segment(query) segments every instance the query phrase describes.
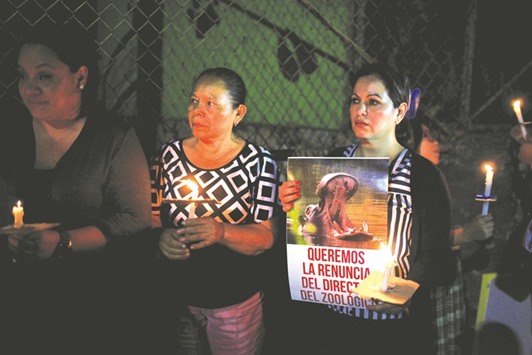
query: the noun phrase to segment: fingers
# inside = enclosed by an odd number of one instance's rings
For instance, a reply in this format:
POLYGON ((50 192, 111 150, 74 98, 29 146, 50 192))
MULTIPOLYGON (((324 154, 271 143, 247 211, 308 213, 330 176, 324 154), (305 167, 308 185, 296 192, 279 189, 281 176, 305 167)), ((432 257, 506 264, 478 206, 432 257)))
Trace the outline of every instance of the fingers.
POLYGON ((17 263, 24 262, 31 262, 38 259, 36 257, 38 250, 35 245, 30 243, 24 242, 24 238, 20 235, 14 236, 8 236, 8 247, 11 252, 13 252, 13 257, 12 261, 17 263))
POLYGON ((472 235, 468 238, 471 240, 484 240, 488 239, 492 236, 494 231, 495 225, 492 214, 488 214, 486 215, 479 215, 472 219, 467 232, 472 235))
POLYGON ((15 234, 8 237, 8 245, 10 249, 15 252, 29 254, 35 253, 36 250, 38 250, 38 245, 39 239, 29 237, 29 235, 19 234, 15 234))
POLYGON ((491 237, 493 235, 494 229, 494 225, 490 224, 482 226, 482 229, 484 233, 485 234, 489 237, 491 237))
POLYGON ((190 250, 195 249, 200 249, 214 244, 223 239, 225 228, 223 223, 217 221, 211 217, 204 217, 195 219, 189 219, 183 222, 183 226, 177 229, 170 228, 163 231, 159 240, 160 251, 168 258, 174 260, 183 260, 190 257, 190 250))
POLYGON ((493 215, 489 214, 485 215, 483 215, 477 216, 477 219, 482 223, 494 223, 493 219, 493 215))
POLYGON ((189 258, 190 256, 190 250, 183 244, 178 245, 180 246, 175 247, 161 246, 161 251, 165 257, 171 260, 185 260, 189 258))
POLYGON ((378 301, 379 303, 371 305, 369 304, 365 307, 369 310, 384 313, 397 314, 407 309, 407 305, 397 305, 389 303, 378 301))
POLYGON ((190 250, 182 240, 180 235, 176 229, 167 229, 163 231, 159 240, 159 247, 164 256, 171 260, 186 260, 190 255, 190 250))
POLYGON ((488 214, 490 215, 483 216, 481 216, 485 218, 479 219, 479 224, 481 229, 484 234, 485 238, 486 239, 490 238, 493 234, 495 225, 492 215, 488 214))
POLYGON ((294 202, 301 197, 301 188, 299 180, 294 180, 292 181, 287 181, 283 183, 280 187, 279 192, 279 198, 283 205, 283 211, 286 212, 290 211, 293 207, 294 202))
POLYGON ((16 248, 18 247, 19 239, 14 236, 9 236, 8 239, 8 246, 11 248, 16 248))
POLYGON ((493 216, 490 214, 486 214, 488 215, 477 215, 477 216, 473 218, 471 222, 473 223, 475 222, 479 224, 487 224, 494 223, 493 220, 493 216))
POLYGON ((211 217, 204 217, 194 220, 188 220, 183 223, 183 227, 178 229, 178 231, 184 235, 180 240, 189 245, 190 249, 199 249, 218 243, 223 239, 225 232, 225 227, 223 223, 217 221, 211 217))
POLYGON ((19 253, 19 239, 13 236, 9 236, 8 239, 8 246, 9 250, 15 253, 19 253))

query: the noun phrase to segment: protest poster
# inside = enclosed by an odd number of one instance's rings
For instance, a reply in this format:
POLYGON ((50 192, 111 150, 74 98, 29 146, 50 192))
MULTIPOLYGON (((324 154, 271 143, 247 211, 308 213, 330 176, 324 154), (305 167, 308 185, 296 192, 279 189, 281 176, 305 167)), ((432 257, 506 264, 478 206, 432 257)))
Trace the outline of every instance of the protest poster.
POLYGON ((292 210, 287 213, 287 260, 291 298, 300 301, 364 308, 368 301, 351 292, 371 271, 383 268, 382 255, 388 240, 387 213, 388 185, 388 158, 335 158, 289 157, 287 164, 287 175, 289 180, 299 180, 301 184, 301 198, 296 201, 292 210))

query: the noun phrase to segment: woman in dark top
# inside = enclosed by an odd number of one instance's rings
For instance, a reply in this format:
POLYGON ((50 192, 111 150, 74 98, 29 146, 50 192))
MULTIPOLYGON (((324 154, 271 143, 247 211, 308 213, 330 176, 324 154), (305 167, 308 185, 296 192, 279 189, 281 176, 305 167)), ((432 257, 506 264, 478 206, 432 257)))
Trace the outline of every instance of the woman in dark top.
POLYGON ((0 122, 3 137, 0 143, 0 184, 2 190, 0 223, 4 226, 14 223, 10 208, 20 200, 24 209, 23 227, 1 238, 2 277, 6 282, 1 292, 8 300, 2 304, 0 319, 4 323, 0 344, 12 353, 80 353, 84 352, 102 353, 100 347, 111 339, 109 326, 114 320, 111 307, 114 294, 109 288, 109 265, 106 261, 107 250, 114 244, 136 235, 149 227, 150 215, 149 172, 146 159, 134 130, 96 107, 97 74, 96 49, 86 32, 70 25, 64 27, 48 25, 35 28, 22 42, 18 56, 19 94, 28 112, 4 117, 0 122), (28 231, 27 227, 37 223, 59 224, 53 228, 28 231))

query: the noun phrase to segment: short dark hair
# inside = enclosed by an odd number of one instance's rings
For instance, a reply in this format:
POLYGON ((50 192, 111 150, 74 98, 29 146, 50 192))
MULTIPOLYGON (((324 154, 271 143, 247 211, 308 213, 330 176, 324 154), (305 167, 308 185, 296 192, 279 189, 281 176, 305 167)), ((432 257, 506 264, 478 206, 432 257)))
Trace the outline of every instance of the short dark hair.
POLYGON ((410 82, 407 75, 391 65, 384 63, 371 63, 363 66, 351 75, 351 86, 353 86, 360 77, 375 75, 381 79, 396 109, 400 104, 404 102, 408 104, 410 96, 410 82))
POLYGON ((225 87, 229 92, 231 98, 233 109, 236 109, 239 105, 244 104, 246 99, 247 91, 245 84, 241 76, 234 71, 228 68, 223 67, 207 68, 199 74, 193 81, 193 87, 195 87, 199 80, 206 77, 213 78, 222 81, 225 87))
POLYGON ((83 115, 87 113, 88 109, 92 109, 95 105, 97 100, 97 93, 99 78, 97 45, 94 39, 89 35, 88 30, 82 28, 79 24, 71 22, 60 25, 50 22, 43 22, 35 26, 24 36, 20 42, 20 47, 26 44, 37 44, 46 46, 56 54, 59 59, 69 67, 73 74, 82 66, 86 66, 89 72, 82 95, 82 105, 80 114, 83 115))

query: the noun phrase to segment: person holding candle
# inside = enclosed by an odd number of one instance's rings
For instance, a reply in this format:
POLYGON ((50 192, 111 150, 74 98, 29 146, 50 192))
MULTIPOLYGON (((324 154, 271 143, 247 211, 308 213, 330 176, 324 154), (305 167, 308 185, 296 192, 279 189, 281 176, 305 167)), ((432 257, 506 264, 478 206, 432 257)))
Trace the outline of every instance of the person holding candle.
MULTIPOLYGON (((101 108, 96 99, 98 81, 97 50, 87 31, 72 24, 58 25, 44 24, 37 26, 22 39, 18 54, 18 92, 25 107, 2 117, 0 131, 4 132, 0 144, 0 184, 3 194, 0 204, 12 206, 19 200, 23 201, 24 223, 20 232, 1 238, 0 254, 2 278, 0 317, 2 324, 0 347, 6 353, 80 353, 80 346, 88 353, 101 353, 102 346, 112 350, 115 343, 120 347, 118 305, 119 290, 112 288, 117 282, 113 258, 116 254, 110 252, 150 227, 149 169, 146 158, 134 129, 101 108), (59 223, 55 228, 43 230, 25 229, 25 225, 59 223)), ((2 222, 12 221, 13 215, 0 216, 2 222)))
MULTIPOLYGON (((483 213, 471 219, 465 226, 456 226, 451 229, 451 235, 457 270, 456 276, 452 284, 434 287, 431 291, 431 296, 434 301, 434 323, 437 330, 436 346, 438 355, 447 355, 467 353, 472 345, 472 339, 467 339, 472 332, 467 328, 477 315, 471 304, 468 308, 467 304, 477 302, 466 295, 467 288, 463 273, 468 272, 473 268, 478 269, 484 267, 489 258, 485 245, 486 241, 493 236, 494 222, 492 215, 483 213), (467 268, 462 267, 464 262, 467 268)), ((417 115, 415 110, 408 122, 409 134, 405 140, 405 144, 410 146, 422 156, 428 159, 435 165, 440 165, 440 144, 429 128, 428 122, 424 116, 417 115)), ((490 195, 490 189, 484 192, 490 195)))
POLYGON ((161 227, 159 242, 159 257, 175 274, 166 281, 175 285, 178 294, 187 306, 184 313, 176 312, 177 324, 176 352, 189 354, 260 354, 265 334, 263 318, 261 271, 265 251, 271 249, 277 237, 275 220, 280 211, 278 200, 279 173, 276 162, 269 151, 238 136, 234 130, 248 112, 245 103, 246 89, 243 79, 231 69, 218 67, 206 69, 195 78, 188 107, 188 119, 193 136, 171 141, 163 145, 152 166, 152 206, 154 226, 161 227), (186 185, 191 180, 198 188, 196 197, 196 189, 186 185), (164 198, 178 200, 173 203, 163 203, 164 198), (199 202, 186 202, 197 197, 199 202), (194 205, 194 217, 190 216, 194 205))
MULTIPOLYGON (((395 353, 430 354, 436 352, 433 346, 434 330, 431 324, 429 291, 431 287, 450 283, 455 275, 450 239, 450 206, 446 182, 441 173, 432 163, 399 143, 396 136, 396 130, 402 123, 409 106, 410 89, 408 77, 397 69, 382 63, 365 65, 355 73, 352 81, 353 88, 349 110, 353 132, 359 141, 347 147, 341 147, 331 152, 331 156, 352 157, 389 157, 390 163, 388 213, 388 245, 396 261, 395 276, 416 281, 420 286, 411 300, 403 306, 380 302, 368 304, 364 309, 307 303, 302 322, 302 336, 314 341, 307 353, 317 353, 321 350, 331 354, 345 353, 346 349, 368 351, 373 354, 391 354, 395 353)), ((285 213, 293 208, 294 201, 300 198, 300 185, 298 181, 286 181, 281 185, 279 194, 285 213)))
POLYGON ((512 180, 512 187, 515 197, 518 201, 518 208, 516 212, 517 223, 504 245, 497 268, 496 286, 518 302, 524 301, 532 292, 532 172, 531 168, 532 158, 532 139, 530 133, 530 125, 525 125, 527 132, 523 134, 522 125, 517 125, 510 131, 510 135, 513 139, 510 155, 514 169, 512 180))

